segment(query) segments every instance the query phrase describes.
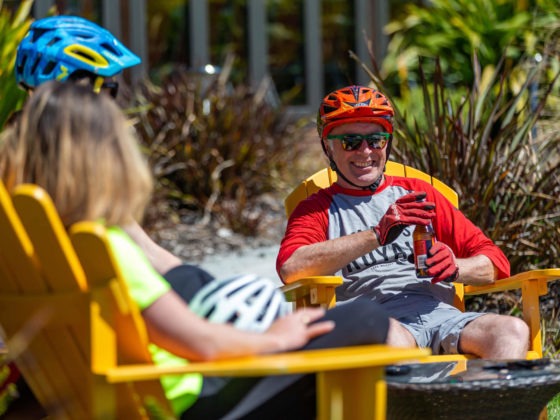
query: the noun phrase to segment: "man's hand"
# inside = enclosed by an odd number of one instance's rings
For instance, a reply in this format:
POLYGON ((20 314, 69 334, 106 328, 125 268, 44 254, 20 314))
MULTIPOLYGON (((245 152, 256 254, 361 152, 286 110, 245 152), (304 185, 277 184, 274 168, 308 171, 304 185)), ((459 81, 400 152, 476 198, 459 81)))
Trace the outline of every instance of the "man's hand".
POLYGON ((373 228, 380 245, 384 245, 395 240, 407 225, 426 225, 430 224, 432 218, 435 217, 435 204, 432 202, 426 202, 422 201, 426 196, 426 192, 413 192, 400 198, 393 204, 389 208, 377 226, 373 228))
POLYGON ((430 249, 428 252, 429 259, 428 257, 425 264, 429 267, 426 271, 429 275, 434 277, 431 279, 432 285, 441 281, 450 282, 457 281, 459 270, 453 251, 445 244, 441 242, 436 242, 430 249))

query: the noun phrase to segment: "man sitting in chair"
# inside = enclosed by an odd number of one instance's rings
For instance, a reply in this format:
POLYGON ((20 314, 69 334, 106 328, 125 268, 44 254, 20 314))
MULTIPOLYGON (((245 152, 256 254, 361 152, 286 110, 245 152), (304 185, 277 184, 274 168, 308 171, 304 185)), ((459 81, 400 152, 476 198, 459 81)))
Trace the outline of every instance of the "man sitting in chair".
POLYGON ((489 284, 509 276, 509 263, 502 251, 440 193, 428 183, 417 179, 384 175, 384 168, 391 149, 393 108, 386 97, 377 90, 360 86, 350 86, 330 93, 323 100, 318 110, 317 125, 322 147, 338 177, 335 183, 299 203, 290 218, 277 260, 277 270, 285 283, 291 283, 303 277, 321 275, 342 275, 344 283, 336 289, 337 302, 345 303, 363 295, 380 304, 392 318, 387 343, 391 345, 430 347, 435 354, 463 353, 494 359, 525 358, 528 347, 529 329, 521 319, 504 315, 463 312, 452 306, 454 295, 453 282, 475 285, 489 284), (413 233, 415 226, 432 224, 437 241, 428 252, 427 271, 431 278, 417 278, 413 257, 413 233))

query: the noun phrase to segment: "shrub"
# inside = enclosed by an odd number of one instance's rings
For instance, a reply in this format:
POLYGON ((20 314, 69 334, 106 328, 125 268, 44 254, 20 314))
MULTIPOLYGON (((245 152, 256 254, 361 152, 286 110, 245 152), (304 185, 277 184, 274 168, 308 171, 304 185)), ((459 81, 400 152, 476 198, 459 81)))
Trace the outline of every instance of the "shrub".
MULTIPOLYGON (((402 96, 419 81, 418 57, 438 57, 444 72, 446 83, 460 86, 464 84, 471 85, 476 77, 473 71, 472 56, 476 52, 483 68, 489 65, 495 65, 505 52, 508 59, 507 65, 513 67, 527 55, 535 56, 550 37, 558 32, 558 18, 560 10, 556 1, 528 1, 524 2, 484 0, 435 0, 419 5, 410 2, 404 6, 395 20, 384 29, 391 37, 387 56, 383 63, 383 73, 387 79, 387 83, 399 88, 402 96)), ((433 61, 424 62, 424 71, 431 76, 434 70, 433 61)))
MULTIPOLYGON (((245 85, 232 86, 227 82, 228 72, 227 67, 221 74, 213 79, 201 78, 178 67, 164 78, 160 87, 146 81, 137 88, 128 104, 133 107, 135 126, 153 168, 157 184, 155 209, 168 199, 175 209, 205 210, 206 220, 212 215, 219 218, 237 232, 255 235, 268 209, 261 199, 264 194, 284 189, 298 155, 298 129, 286 119, 284 108, 275 109, 265 100, 266 86, 254 93, 245 85)), ((152 220, 166 216, 161 210, 151 214, 152 220)))

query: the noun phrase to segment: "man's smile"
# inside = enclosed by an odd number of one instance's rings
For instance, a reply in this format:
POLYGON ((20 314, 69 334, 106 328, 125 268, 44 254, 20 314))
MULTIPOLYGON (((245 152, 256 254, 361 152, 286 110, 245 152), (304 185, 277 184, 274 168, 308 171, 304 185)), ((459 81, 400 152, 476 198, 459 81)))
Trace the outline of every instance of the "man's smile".
POLYGON ((374 163, 373 161, 368 161, 366 162, 352 162, 353 165, 359 167, 359 168, 363 168, 372 167, 374 163))

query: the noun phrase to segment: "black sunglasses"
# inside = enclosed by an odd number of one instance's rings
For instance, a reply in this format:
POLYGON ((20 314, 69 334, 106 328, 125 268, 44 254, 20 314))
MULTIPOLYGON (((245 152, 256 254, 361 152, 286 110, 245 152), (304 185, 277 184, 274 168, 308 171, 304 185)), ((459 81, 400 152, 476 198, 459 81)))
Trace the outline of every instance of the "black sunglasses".
POLYGON ((373 133, 364 135, 358 134, 349 134, 333 135, 327 136, 327 139, 333 139, 340 140, 342 146, 345 151, 350 151, 357 150, 361 145, 363 140, 365 140, 370 148, 375 149, 383 149, 392 137, 392 133, 373 133))

